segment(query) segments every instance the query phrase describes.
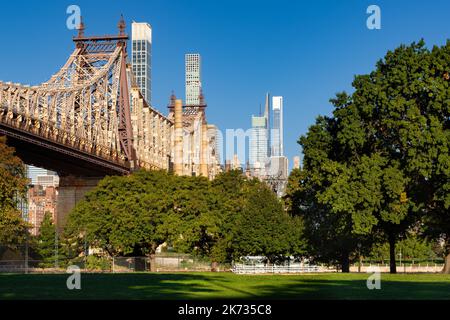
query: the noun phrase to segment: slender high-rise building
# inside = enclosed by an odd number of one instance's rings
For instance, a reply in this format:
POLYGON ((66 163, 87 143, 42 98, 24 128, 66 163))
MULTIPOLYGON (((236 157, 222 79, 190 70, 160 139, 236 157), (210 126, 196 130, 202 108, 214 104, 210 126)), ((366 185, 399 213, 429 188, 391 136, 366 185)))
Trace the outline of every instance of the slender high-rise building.
POLYGON ((274 190, 276 190, 277 195, 281 197, 284 193, 288 177, 288 159, 284 156, 283 135, 283 96, 272 96, 272 109, 273 115, 271 133, 271 152, 269 169, 267 175, 274 190))
POLYGON ((271 156, 284 156, 283 143, 283 96, 273 96, 272 99, 272 105, 273 115, 271 135, 272 143, 271 156))
POLYGON ((252 126, 249 144, 249 161, 250 169, 253 175, 258 176, 264 176, 266 173, 266 168, 269 158, 270 154, 269 117, 269 95, 267 92, 266 97, 266 102, 264 112, 264 114, 259 116, 252 116, 252 126))
POLYGON ((269 93, 266 93, 265 102, 264 116, 266 120, 267 136, 267 157, 270 157, 271 155, 270 141, 271 137, 270 126, 271 128, 270 117, 270 97, 269 93))
POLYGON ((145 99, 148 104, 151 105, 151 58, 152 36, 152 29, 149 23, 142 22, 144 23, 132 22, 132 69, 136 82, 136 83, 145 99))
POLYGON ((201 59, 200 54, 185 54, 185 85, 186 105, 191 106, 189 105, 196 106, 200 105, 201 81, 201 59))
POLYGON ((266 125, 266 118, 263 116, 252 116, 252 127, 249 142, 249 163, 251 168, 257 170, 260 172, 263 170, 267 161, 268 155, 267 140, 268 142, 268 131, 266 125))

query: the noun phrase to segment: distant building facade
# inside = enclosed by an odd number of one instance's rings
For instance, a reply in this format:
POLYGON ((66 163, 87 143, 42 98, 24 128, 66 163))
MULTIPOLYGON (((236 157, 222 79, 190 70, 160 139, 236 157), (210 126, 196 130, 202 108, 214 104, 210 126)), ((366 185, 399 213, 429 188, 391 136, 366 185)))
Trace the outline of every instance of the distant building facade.
POLYGON ((144 22, 140 23, 136 22, 132 22, 132 40, 131 38, 132 46, 132 69, 136 83, 145 99, 147 104, 151 106, 152 95, 151 84, 152 84, 151 69, 152 35, 152 29, 150 24, 144 22))
POLYGON ((27 178, 30 179, 30 184, 34 184, 32 185, 38 184, 38 176, 54 176, 58 175, 54 172, 53 171, 37 167, 31 165, 27 165, 26 168, 27 174, 27 178))
POLYGON ((31 233, 34 235, 38 235, 42 221, 46 212, 49 212, 52 216, 53 221, 56 221, 57 188, 59 185, 59 176, 53 171, 28 165, 26 167, 27 176, 29 180, 29 187, 27 193, 26 200, 21 210, 24 218, 27 221, 32 225, 31 233))
POLYGON ((32 224, 31 234, 35 236, 39 234, 41 225, 45 215, 45 213, 49 213, 54 221, 56 221, 57 188, 53 186, 45 187, 38 185, 33 185, 28 191, 28 222, 32 224))
POLYGON ((242 171, 242 166, 240 162, 239 158, 237 154, 234 154, 232 163, 231 168, 233 170, 238 170, 242 171))
POLYGON ((214 171, 210 174, 214 176, 218 174, 221 170, 221 154, 223 142, 221 133, 217 126, 212 124, 207 124, 207 131, 208 131, 207 135, 210 151, 208 154, 210 158, 208 162, 213 164, 210 169, 214 171))
POLYGON ((59 177, 56 175, 38 175, 37 178, 36 185, 39 185, 45 187, 57 187, 59 184, 59 177))

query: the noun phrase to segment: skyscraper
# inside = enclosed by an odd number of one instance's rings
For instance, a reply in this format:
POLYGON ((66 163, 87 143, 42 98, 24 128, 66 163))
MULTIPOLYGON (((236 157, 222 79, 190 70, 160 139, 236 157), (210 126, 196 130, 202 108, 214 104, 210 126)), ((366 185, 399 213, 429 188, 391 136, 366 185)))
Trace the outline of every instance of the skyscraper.
POLYGON ((266 101, 264 115, 256 116, 252 116, 252 127, 250 136, 249 147, 249 162, 250 168, 253 174, 257 176, 264 176, 266 173, 266 166, 270 155, 269 142, 269 94, 266 94, 266 101))
POLYGON ((186 105, 200 105, 200 101, 199 97, 201 92, 201 59, 200 54, 185 54, 185 85, 186 105))
POLYGON ((273 121, 272 129, 271 133, 272 143, 271 156, 284 156, 283 143, 283 96, 273 96, 272 99, 273 121))
POLYGON ((147 103, 151 106, 151 57, 152 35, 152 30, 150 25, 144 22, 142 23, 132 22, 132 70, 137 84, 147 103))
POLYGON ((260 170, 265 164, 267 160, 268 154, 267 145, 268 135, 268 131, 266 125, 266 118, 263 116, 252 116, 252 126, 249 144, 249 163, 251 168, 260 170))
POLYGON ((272 99, 272 106, 273 116, 271 134, 271 150, 270 163, 268 175, 272 186, 277 193, 277 195, 281 197, 284 193, 288 177, 288 159, 284 156, 283 135, 283 96, 274 96, 272 99))

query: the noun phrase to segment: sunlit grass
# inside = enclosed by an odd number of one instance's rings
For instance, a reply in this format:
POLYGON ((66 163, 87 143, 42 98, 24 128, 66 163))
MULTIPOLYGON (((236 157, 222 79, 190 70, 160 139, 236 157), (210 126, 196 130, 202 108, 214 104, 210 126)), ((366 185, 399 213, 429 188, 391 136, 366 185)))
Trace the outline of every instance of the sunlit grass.
POLYGON ((248 299, 450 299, 450 275, 434 274, 381 274, 381 290, 369 290, 366 285, 367 278, 371 274, 344 274, 340 273, 289 275, 237 275, 230 273, 129 273, 127 274, 81 274, 81 290, 68 290, 66 286, 67 274, 0 274, 0 299, 216 299, 225 298, 248 299))

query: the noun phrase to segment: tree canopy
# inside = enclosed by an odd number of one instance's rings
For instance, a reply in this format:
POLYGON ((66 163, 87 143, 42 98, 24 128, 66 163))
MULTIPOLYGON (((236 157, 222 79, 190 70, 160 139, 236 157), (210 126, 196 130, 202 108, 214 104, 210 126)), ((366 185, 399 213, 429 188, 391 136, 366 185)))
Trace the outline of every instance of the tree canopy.
POLYGON ((390 242, 391 272, 395 272, 395 244, 409 228, 420 221, 426 222, 435 236, 444 236, 448 242, 450 231, 449 216, 450 150, 450 94, 449 81, 450 59, 450 42, 441 47, 426 48, 424 41, 407 46, 402 45, 393 51, 389 51, 370 74, 356 76, 353 82, 354 94, 340 93, 331 101, 335 108, 332 117, 319 117, 307 134, 298 140, 304 151, 304 171, 300 179, 293 176, 287 197, 293 211, 303 214, 313 211, 319 215, 318 220, 341 225, 347 230, 342 236, 361 236, 370 243, 369 237, 383 237, 390 242), (307 202, 302 204, 297 198, 300 193, 307 202))
POLYGON ((277 257, 289 255, 300 255, 303 251, 300 219, 288 217, 281 202, 265 184, 255 179, 249 180, 238 170, 220 174, 212 181, 202 177, 177 176, 163 171, 138 171, 128 176, 120 177, 107 177, 78 204, 70 215, 65 230, 65 237, 75 242, 85 239, 92 246, 102 249, 110 255, 132 255, 153 254, 159 245, 166 243, 179 252, 190 253, 208 257, 214 262, 223 262, 238 258, 243 255, 265 255, 273 260, 277 257))
POLYGON ((6 137, 0 135, 0 246, 15 248, 24 243, 27 237, 29 225, 22 219, 21 214, 18 209, 18 203, 25 197, 27 184, 28 181, 25 174, 26 171, 23 163, 14 153, 14 149, 6 145, 6 137))

